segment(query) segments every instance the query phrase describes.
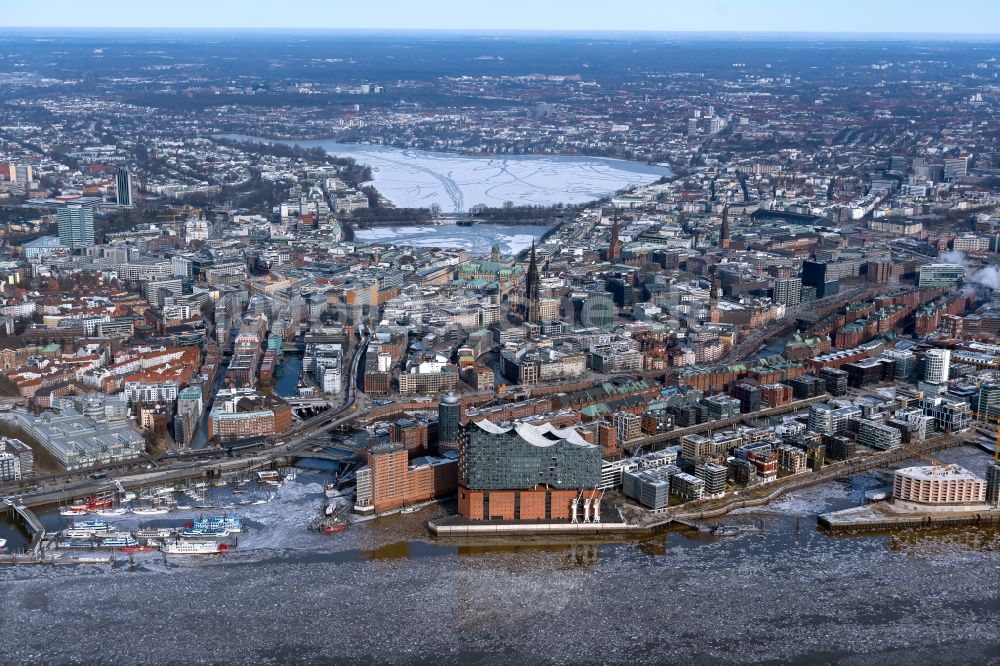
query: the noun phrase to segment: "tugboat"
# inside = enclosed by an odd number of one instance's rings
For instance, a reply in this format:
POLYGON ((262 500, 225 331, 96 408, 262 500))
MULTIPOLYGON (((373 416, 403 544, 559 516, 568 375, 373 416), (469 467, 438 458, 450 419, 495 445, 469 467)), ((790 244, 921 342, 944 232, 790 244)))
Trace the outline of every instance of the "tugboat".
POLYGON ((322 528, 322 532, 327 535, 337 533, 343 531, 347 529, 347 524, 340 522, 329 524, 322 528))

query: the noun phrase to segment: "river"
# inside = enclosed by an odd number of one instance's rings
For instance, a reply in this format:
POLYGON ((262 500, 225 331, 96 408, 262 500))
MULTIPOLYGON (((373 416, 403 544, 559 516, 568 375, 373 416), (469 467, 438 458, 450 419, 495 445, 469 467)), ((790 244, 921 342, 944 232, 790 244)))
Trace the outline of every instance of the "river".
MULTIPOLYGON (((866 490, 887 484, 890 472, 878 470, 794 492, 769 506, 742 510, 723 520, 749 529, 734 539, 681 531, 625 541, 525 542, 518 546, 441 544, 429 539, 424 522, 447 511, 439 506, 359 524, 331 537, 307 532, 303 526, 319 509, 325 475, 302 471, 297 482, 280 487, 278 501, 240 511, 252 529, 240 538, 240 550, 220 558, 164 560, 159 554, 138 557, 135 571, 126 565, 53 568, 11 567, 0 569, 0 639, 6 664, 288 663, 549 664, 710 664, 893 664, 984 663, 1000 654, 996 573, 1000 564, 1000 530, 974 527, 833 537, 816 529, 815 514, 858 504, 866 490)), ((972 447, 942 451, 941 458, 983 473, 988 455, 972 447)))
MULTIPOLYGON (((631 161, 597 157, 553 155, 479 156, 371 145, 341 143, 331 140, 302 140, 289 143, 305 147, 321 146, 332 155, 352 157, 359 163, 372 166, 374 186, 397 207, 429 207, 435 203, 445 212, 463 212, 478 204, 498 207, 509 201, 517 205, 545 205, 586 203, 632 186, 648 184, 673 173, 668 167, 631 161)), ((269 141, 262 138, 224 134, 222 138, 255 141, 269 141)))

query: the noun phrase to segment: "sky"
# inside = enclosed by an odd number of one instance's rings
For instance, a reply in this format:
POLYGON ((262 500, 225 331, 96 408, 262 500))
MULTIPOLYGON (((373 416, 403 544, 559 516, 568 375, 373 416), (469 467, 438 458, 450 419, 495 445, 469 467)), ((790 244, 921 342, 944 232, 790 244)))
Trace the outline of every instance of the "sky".
POLYGON ((34 27, 47 28, 191 28, 441 30, 488 32, 526 30, 565 31, 744 32, 894 33, 917 34, 1000 34, 1000 0, 743 0, 265 0, 103 0, 94 3, 77 0, 43 0, 39 3, 9 1, 0 9, 0 28, 34 27))

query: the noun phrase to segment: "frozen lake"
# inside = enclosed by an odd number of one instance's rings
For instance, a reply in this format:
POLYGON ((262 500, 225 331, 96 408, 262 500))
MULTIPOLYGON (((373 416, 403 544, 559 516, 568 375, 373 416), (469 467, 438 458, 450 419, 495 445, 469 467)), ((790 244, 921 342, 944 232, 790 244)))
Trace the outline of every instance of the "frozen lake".
MULTIPOLYGON (((647 184, 672 173, 667 167, 632 161, 580 156, 473 156, 454 153, 425 151, 384 146, 343 144, 330 140, 293 142, 304 147, 322 146, 329 154, 351 157, 358 162, 372 167, 375 187, 398 207, 427 207, 437 203, 443 212, 462 212, 477 204, 498 207, 508 200, 517 205, 577 204, 594 200, 631 186, 647 184)), ((265 141, 254 137, 226 135, 231 139, 265 141)))
POLYGON ((498 238, 502 255, 514 255, 529 247, 533 240, 539 240, 550 227, 530 225, 507 226, 475 225, 468 227, 449 224, 447 225, 387 227, 354 230, 356 240, 371 244, 390 244, 420 247, 455 248, 464 248, 474 255, 485 255, 490 253, 494 233, 498 238))

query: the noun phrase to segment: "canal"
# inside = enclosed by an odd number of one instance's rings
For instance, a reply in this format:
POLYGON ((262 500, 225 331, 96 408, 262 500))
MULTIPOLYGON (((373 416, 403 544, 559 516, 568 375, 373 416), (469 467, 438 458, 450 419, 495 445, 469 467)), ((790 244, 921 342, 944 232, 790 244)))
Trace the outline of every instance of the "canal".
POLYGON ((274 387, 277 394, 284 397, 291 397, 297 395, 297 390, 299 383, 302 364, 302 356, 295 354, 289 354, 284 356, 275 371, 275 383, 274 387))

